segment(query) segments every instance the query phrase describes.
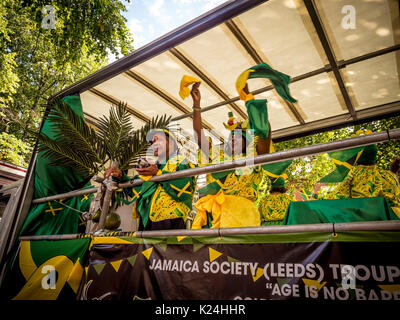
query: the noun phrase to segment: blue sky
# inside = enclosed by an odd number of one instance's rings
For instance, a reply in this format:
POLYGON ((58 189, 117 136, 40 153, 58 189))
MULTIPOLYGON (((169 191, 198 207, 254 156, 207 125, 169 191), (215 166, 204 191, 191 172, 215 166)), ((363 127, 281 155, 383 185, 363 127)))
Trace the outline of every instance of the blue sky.
MULTIPOLYGON (((137 49, 172 30, 227 1, 225 0, 131 0, 131 3, 126 3, 128 11, 123 14, 128 19, 128 25, 133 35, 134 40, 133 45, 137 49)), ((114 59, 110 56, 111 63, 114 59)))

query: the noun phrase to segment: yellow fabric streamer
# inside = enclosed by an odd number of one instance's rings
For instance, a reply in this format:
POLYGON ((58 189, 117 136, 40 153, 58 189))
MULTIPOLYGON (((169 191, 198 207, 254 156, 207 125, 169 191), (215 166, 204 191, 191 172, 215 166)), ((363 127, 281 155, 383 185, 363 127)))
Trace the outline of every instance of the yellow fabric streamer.
POLYGON ((280 174, 282 175, 277 175, 270 172, 264 169, 265 173, 269 176, 273 178, 276 178, 276 180, 280 178, 284 179, 285 180, 289 179, 288 178, 287 174, 286 173, 280 174))
POLYGON ((274 145, 272 140, 271 139, 270 146, 270 153, 272 153, 276 152, 274 145))
POLYGON ((183 100, 189 96, 191 91, 188 87, 191 84, 200 82, 201 81, 196 78, 188 75, 184 75, 181 80, 180 85, 179 95, 183 100))
POLYGON ((243 197, 232 195, 225 195, 221 190, 215 195, 208 195, 198 200, 195 205, 197 209, 197 214, 192 225, 192 229, 201 229, 203 225, 207 225, 207 212, 213 213, 212 214, 213 219, 211 228, 249 227, 256 226, 260 226, 261 221, 259 212, 253 202, 243 197))
MULTIPOLYGON (((342 165, 351 170, 353 167, 354 166, 349 163, 345 162, 342 162, 342 161, 332 158, 332 160, 335 164, 340 165, 342 165)), ((357 164, 357 162, 363 151, 362 149, 361 151, 357 153, 356 159, 354 163, 355 164, 357 164)))
POLYGON ((254 96, 251 94, 246 94, 243 89, 245 88, 250 73, 256 71, 252 69, 249 69, 240 74, 236 81, 236 88, 239 95, 240 99, 246 101, 254 99, 254 96))
POLYGON ((400 207, 391 207, 391 208, 397 216, 400 220, 400 207))

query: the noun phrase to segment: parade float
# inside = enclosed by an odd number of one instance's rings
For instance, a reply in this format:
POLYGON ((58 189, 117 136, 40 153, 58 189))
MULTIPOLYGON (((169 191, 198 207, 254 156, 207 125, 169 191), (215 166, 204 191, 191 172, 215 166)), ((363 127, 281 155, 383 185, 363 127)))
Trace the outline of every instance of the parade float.
MULTIPOLYGON (((146 181, 136 178, 119 183, 102 177, 106 162, 115 161, 118 165, 131 164, 141 153, 145 132, 140 128, 164 126, 167 116, 176 131, 182 150, 188 158, 196 158, 191 136, 193 111, 188 103, 179 96, 180 80, 187 73, 202 81, 202 123, 212 141, 217 145, 227 138, 223 124, 229 114, 243 120, 248 118, 246 107, 235 89, 235 79, 251 66, 265 63, 289 76, 289 87, 296 100, 283 99, 274 84, 265 79, 254 79, 249 89, 255 98, 267 99, 273 142, 279 142, 400 115, 399 86, 399 10, 397 1, 359 3, 353 6, 357 19, 356 29, 351 27, 351 8, 345 11, 346 1, 244 1, 229 1, 189 22, 63 90, 49 100, 48 114, 60 120, 74 118, 76 124, 84 129, 88 149, 96 149, 96 157, 74 169, 68 164, 54 166, 38 143, 23 183, 18 187, 0 222, 1 294, 4 299, 129 300, 143 299, 162 300, 280 300, 289 299, 338 301, 361 300, 400 300, 400 264, 396 253, 400 247, 400 218, 385 197, 330 200, 309 199, 290 203, 280 224, 254 227, 190 229, 170 230, 138 231, 136 219, 132 216, 134 192, 146 181), (136 132, 135 140, 116 140, 107 118, 122 102, 130 118, 129 133, 136 132), (130 188, 133 193, 126 203, 116 201, 116 191, 130 188), (97 148, 96 131, 103 133, 103 141, 109 141, 108 150, 97 148), (373 23, 390 34, 369 31, 373 23), (62 110, 64 103, 71 108, 62 110)), ((384 130, 347 139, 258 155, 249 162, 242 159, 157 175, 145 182, 161 183, 180 178, 197 177, 252 166, 266 166, 318 154, 358 149, 400 138, 400 128, 384 130)), ((81 151, 72 149, 77 140, 58 135, 49 121, 43 121, 41 129, 51 139, 63 141, 71 146, 70 158, 81 151)), ((343 165, 353 155, 335 164, 343 165)), ((181 193, 185 192, 184 186, 178 186, 181 193)))

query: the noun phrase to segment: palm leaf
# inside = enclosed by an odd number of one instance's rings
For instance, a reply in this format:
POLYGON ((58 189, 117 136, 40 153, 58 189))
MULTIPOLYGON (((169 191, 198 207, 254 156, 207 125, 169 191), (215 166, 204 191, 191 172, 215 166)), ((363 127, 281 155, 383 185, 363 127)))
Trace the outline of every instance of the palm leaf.
POLYGON ((86 177, 89 177, 95 174, 97 168, 92 161, 85 156, 77 153, 72 149, 67 146, 62 142, 54 140, 43 134, 39 135, 39 144, 38 151, 43 152, 42 156, 51 160, 50 166, 61 166, 73 168, 75 170, 86 177))
POLYGON ((98 134, 102 141, 104 142, 107 155, 110 159, 115 159, 119 158, 120 154, 124 152, 124 148, 129 141, 129 138, 133 129, 130 113, 129 113, 127 108, 127 104, 121 102, 114 107, 110 107, 110 112, 108 118, 104 116, 100 118, 97 124, 99 129, 98 134))
POLYGON ((51 165, 56 165, 74 168, 80 173, 89 176, 96 174, 103 169, 104 164, 108 161, 118 161, 121 171, 133 167, 139 157, 144 155, 150 145, 146 138, 149 131, 156 128, 167 128, 171 119, 165 115, 156 117, 139 129, 134 130, 126 103, 121 102, 110 108, 109 117, 102 116, 95 125, 96 130, 86 124, 84 118, 78 116, 67 103, 58 100, 52 102, 53 106, 49 114, 45 115, 46 120, 52 127, 54 135, 52 138, 42 133, 36 134, 39 139, 39 151, 43 152, 43 156, 51 160, 51 165))
POLYGON ((98 137, 95 131, 86 124, 83 118, 79 117, 72 109, 69 105, 60 100, 54 101, 54 106, 51 111, 44 117, 53 130, 53 137, 51 138, 42 133, 38 133, 39 145, 39 151, 43 152, 43 156, 47 158, 51 161, 51 165, 57 165, 74 168, 79 172, 87 175, 96 174, 99 170, 105 156, 105 149, 102 142, 98 137))
POLYGON ((139 129, 133 132, 130 136, 127 144, 126 144, 124 152, 120 154, 118 160, 120 164, 120 169, 125 170, 129 169, 135 166, 139 157, 144 157, 148 148, 150 147, 150 143, 147 140, 147 135, 150 130, 159 128, 160 129, 166 129, 170 122, 171 116, 163 115, 161 116, 153 117, 149 122, 139 129))
POLYGON ((84 118, 78 116, 69 105, 61 101, 60 101, 50 113, 48 119, 52 125, 55 132, 54 139, 58 141, 62 141, 77 153, 81 153, 83 154, 94 162, 101 164, 105 157, 105 149, 102 140, 98 138, 97 132, 86 124, 84 118))

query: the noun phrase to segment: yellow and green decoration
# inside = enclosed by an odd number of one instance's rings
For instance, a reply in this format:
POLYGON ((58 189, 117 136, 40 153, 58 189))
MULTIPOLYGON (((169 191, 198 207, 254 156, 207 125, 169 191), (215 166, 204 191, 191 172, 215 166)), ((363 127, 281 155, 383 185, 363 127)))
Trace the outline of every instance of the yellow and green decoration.
POLYGON ((285 172, 292 162, 292 160, 287 160, 285 161, 284 161, 273 163, 262 165, 262 169, 263 168, 265 173, 271 178, 271 186, 272 188, 277 187, 285 187, 285 181, 286 181, 288 177, 286 173, 285 172))
MULTIPOLYGON (((328 154, 336 166, 335 170, 334 170, 329 174, 321 179, 319 182, 324 183, 335 183, 342 182, 353 167, 359 164, 372 164, 377 162, 377 157, 378 149, 376 144, 362 146, 350 149, 332 152, 328 154)), ((373 132, 369 130, 359 130, 352 136, 358 136, 364 134, 370 134, 373 132)))
POLYGON ((13 260, 13 265, 8 269, 1 285, 1 299, 24 300, 68 300, 75 299, 79 291, 80 285, 88 255, 89 247, 92 239, 88 237, 78 239, 51 241, 21 241, 20 247, 18 252, 13 260))

